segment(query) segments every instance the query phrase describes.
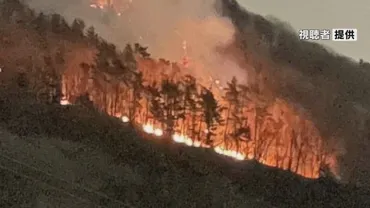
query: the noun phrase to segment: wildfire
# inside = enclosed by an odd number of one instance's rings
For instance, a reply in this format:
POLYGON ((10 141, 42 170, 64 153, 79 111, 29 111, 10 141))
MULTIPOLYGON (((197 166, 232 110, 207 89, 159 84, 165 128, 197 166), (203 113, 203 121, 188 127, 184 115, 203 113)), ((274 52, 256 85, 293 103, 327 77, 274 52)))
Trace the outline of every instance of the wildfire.
MULTIPOLYGON (((202 143, 202 142, 194 140, 183 134, 175 133, 172 136, 172 140, 177 143, 186 145, 190 147, 205 148, 210 148, 210 146, 202 143)), ((221 146, 216 146, 215 148, 214 146, 214 151, 219 154, 234 158, 234 159, 239 160, 244 160, 247 158, 246 157, 243 153, 235 151, 236 150, 227 149, 221 146)), ((147 123, 142 125, 142 130, 146 133, 155 136, 159 138, 164 135, 162 134, 164 133, 162 129, 154 127, 152 124, 147 123)), ((127 123, 130 122, 129 117, 125 116, 121 116, 120 114, 116 114, 115 117, 120 118, 123 123, 127 123)), ((65 98, 62 98, 60 102, 61 105, 68 105, 72 104, 65 98)), ((205 133, 208 133, 208 130, 204 130, 205 133)))
POLYGON ((238 160, 245 160, 246 156, 243 154, 239 152, 232 150, 224 149, 223 147, 219 146, 218 146, 214 148, 215 152, 220 154, 228 156, 238 160))
POLYGON ((63 105, 71 105, 71 103, 65 98, 64 98, 60 100, 60 104, 63 105))
POLYGON ((159 128, 155 128, 153 125, 149 124, 144 124, 142 127, 144 132, 148 134, 152 134, 158 137, 162 136, 163 134, 163 130, 159 128))
MULTIPOLYGON (((210 148, 218 154, 233 158, 238 161, 256 159, 261 163, 270 166, 288 170, 309 178, 317 178, 319 174, 319 169, 325 157, 316 157, 323 151, 323 147, 314 125, 309 121, 296 115, 285 102, 280 101, 265 107, 261 113, 257 105, 248 102, 241 107, 242 126, 249 126, 249 129, 240 128, 241 132, 237 132, 230 128, 235 122, 232 114, 227 118, 228 112, 222 113, 223 118, 231 121, 228 128, 222 125, 217 129, 216 136, 212 136, 213 146, 205 144, 205 135, 213 133, 204 127, 204 121, 196 117, 194 123, 198 125, 194 131, 187 129, 193 121, 187 118, 181 121, 174 127, 175 133, 167 136, 159 123, 153 123, 155 118, 149 111, 150 98, 141 99, 140 108, 132 118, 125 115, 130 108, 130 99, 125 99, 123 92, 102 92, 99 86, 92 83, 81 82, 86 72, 81 72, 77 80, 75 72, 69 71, 62 78, 62 94, 67 95, 66 99, 60 101, 60 105, 69 105, 69 100, 88 91, 91 96, 91 100, 98 108, 119 119, 124 123, 134 123, 142 132, 150 135, 154 138, 163 139, 164 135, 176 143, 199 148, 210 148), (296 122, 300 125, 299 129, 295 127, 296 122), (77 91, 69 89, 76 89, 76 86, 80 86, 77 91), (259 119, 258 115, 262 115, 263 119, 259 119), (144 109, 147 104, 149 109, 144 109), (221 131, 225 134, 217 134, 221 131), (116 102, 117 98, 121 101, 116 102), (268 114, 264 115, 265 110, 268 114)), ((161 79, 167 77, 173 77, 175 82, 181 78, 181 72, 172 73, 170 64, 163 66, 162 62, 149 59, 138 59, 138 69, 143 72, 143 83, 147 86, 152 85, 159 90, 161 86, 154 86, 156 78, 161 79), (167 76, 158 76, 158 74, 167 76)), ((223 107, 226 103, 223 96, 230 86, 224 80, 211 75, 199 76, 197 82, 200 86, 208 88, 223 107)), ((187 58, 187 43, 183 41, 184 58, 187 58)), ((187 63, 180 60, 178 65, 182 69, 186 69, 187 63)), ((227 109, 234 111, 237 106, 232 106, 227 109)), ((111 87, 111 83, 104 86, 111 87)))
POLYGON ((129 122, 129 118, 126 116, 122 116, 121 118, 122 122, 127 123, 129 122))
MULTIPOLYGON (((209 145, 204 144, 199 141, 194 140, 183 134, 175 133, 172 136, 172 140, 177 143, 183 144, 188 146, 202 148, 209 148, 209 145)), ((214 147, 214 151, 219 154, 234 158, 234 159, 239 160, 245 160, 246 156, 242 153, 234 150, 227 149, 221 146, 214 147)), ((143 125, 142 126, 143 130, 145 133, 154 135, 158 137, 164 136, 163 135, 163 130, 159 128, 155 128, 153 125, 149 124, 145 124, 143 125)))

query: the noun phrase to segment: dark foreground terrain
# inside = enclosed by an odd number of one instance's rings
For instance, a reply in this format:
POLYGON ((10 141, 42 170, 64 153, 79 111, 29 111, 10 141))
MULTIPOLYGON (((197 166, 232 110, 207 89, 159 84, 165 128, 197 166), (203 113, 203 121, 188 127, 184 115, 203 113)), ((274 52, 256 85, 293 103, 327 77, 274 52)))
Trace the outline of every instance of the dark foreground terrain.
POLYGON ((185 147, 156 140, 144 139, 130 127, 113 118, 82 106, 65 106, 37 104, 22 94, 2 94, 0 101, 0 116, 1 120, 0 139, 1 148, 0 157, 0 207, 117 207, 254 207, 258 208, 279 207, 370 207, 370 194, 368 190, 347 185, 339 185, 328 179, 308 180, 283 171, 268 168, 252 162, 235 162, 217 155, 211 151, 185 147))

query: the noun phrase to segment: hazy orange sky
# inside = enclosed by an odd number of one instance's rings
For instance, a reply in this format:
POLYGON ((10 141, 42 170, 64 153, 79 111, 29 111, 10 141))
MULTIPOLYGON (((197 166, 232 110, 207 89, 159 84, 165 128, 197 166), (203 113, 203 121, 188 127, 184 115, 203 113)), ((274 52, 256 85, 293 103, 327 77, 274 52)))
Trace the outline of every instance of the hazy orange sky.
POLYGON ((358 28, 358 42, 344 42, 322 41, 322 43, 340 53, 351 57, 357 60, 361 58, 370 62, 370 27, 369 23, 370 17, 370 2, 366 0, 355 0, 351 1, 337 0, 327 0, 323 1, 319 0, 302 1, 292 0, 273 1, 267 0, 238 0, 238 2, 248 10, 263 15, 272 15, 282 20, 291 24, 297 31, 298 36, 298 29, 352 28, 358 28))

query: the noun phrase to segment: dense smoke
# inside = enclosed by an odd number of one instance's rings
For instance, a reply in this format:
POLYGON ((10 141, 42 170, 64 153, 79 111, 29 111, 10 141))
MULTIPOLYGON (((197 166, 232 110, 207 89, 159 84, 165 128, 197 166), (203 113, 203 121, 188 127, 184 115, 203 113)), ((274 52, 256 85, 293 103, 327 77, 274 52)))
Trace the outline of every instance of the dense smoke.
POLYGON ((126 2, 127 8, 118 16, 113 12, 104 12, 88 7, 92 1, 63 1, 29 0, 32 7, 49 12, 59 12, 70 20, 77 17, 83 19, 87 25, 93 25, 101 36, 123 48, 125 44, 138 42, 145 46, 149 46, 149 51, 153 57, 165 58, 171 61, 180 61, 184 55, 183 42, 186 40, 187 52, 190 62, 189 67, 195 75, 208 79, 209 76, 217 77, 224 83, 229 80, 235 75, 243 81, 245 76, 234 62, 225 58, 215 51, 220 48, 227 46, 233 41, 234 29, 229 19, 221 17, 215 10, 214 1, 209 1, 189 0, 185 1, 177 0, 137 0, 129 3, 129 0, 120 0, 126 2), (228 73, 222 73, 227 67, 228 73))
POLYGON ((235 1, 225 0, 213 1, 215 0, 134 0, 126 11, 119 17, 112 13, 104 13, 89 7, 90 1, 58 0, 29 0, 31 6, 44 11, 61 13, 70 20, 77 17, 82 19, 89 25, 93 25, 102 37, 122 47, 128 43, 139 42, 148 47, 154 57, 161 57, 174 61, 180 60, 184 54, 182 46, 183 41, 187 40, 187 52, 196 74, 202 77, 210 75, 222 78, 222 82, 230 80, 232 76, 237 76, 242 83, 247 81, 247 71, 250 81, 254 69, 259 67, 250 62, 261 62, 260 67, 265 77, 264 81, 274 96, 288 100, 296 109, 300 109, 315 122, 324 138, 328 140, 334 137, 336 145, 330 145, 341 154, 345 152, 341 147, 346 147, 347 154, 342 165, 347 169, 362 169, 365 164, 359 158, 367 158, 363 155, 366 150, 359 150, 365 144, 361 141, 364 137, 365 122, 368 118, 368 113, 370 97, 366 95, 366 89, 370 89, 369 72, 351 60, 339 56, 317 44, 300 42, 295 34, 288 25, 272 18, 268 21, 263 17, 244 11, 235 1))

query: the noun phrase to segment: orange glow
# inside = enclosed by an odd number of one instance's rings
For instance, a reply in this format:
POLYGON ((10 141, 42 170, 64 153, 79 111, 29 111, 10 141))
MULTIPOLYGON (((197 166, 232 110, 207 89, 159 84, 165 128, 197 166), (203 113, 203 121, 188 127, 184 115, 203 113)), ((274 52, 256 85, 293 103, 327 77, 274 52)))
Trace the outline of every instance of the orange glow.
POLYGON ((157 128, 158 129, 154 129, 154 135, 157 136, 162 136, 163 135, 163 131, 162 130, 157 128))
MULTIPOLYGON (((268 115, 263 119, 258 120, 256 105, 249 101, 246 107, 240 109, 247 120, 241 125, 250 127, 250 135, 233 138, 229 136, 233 128, 231 123, 227 132, 224 126, 220 126, 213 137, 213 146, 205 144, 205 137, 209 132, 197 117, 196 134, 190 133, 187 127, 191 126, 191 119, 187 118, 183 121, 178 121, 174 129, 175 133, 170 137, 174 142, 188 146, 203 148, 212 148, 215 152, 238 160, 255 159, 266 165, 288 170, 308 178, 318 178, 320 164, 331 158, 331 164, 336 164, 335 156, 320 157, 324 151, 321 137, 313 122, 301 116, 291 108, 288 102, 278 100, 266 108, 268 115)), ((153 115, 146 108, 148 100, 144 97, 140 102, 139 114, 134 116, 133 120, 129 120, 130 99, 126 98, 133 96, 123 86, 117 91, 117 86, 103 82, 102 75, 97 74, 96 83, 83 81, 88 75, 84 72, 70 69, 64 73, 62 80, 62 93, 67 96, 61 101, 61 105, 73 103, 74 99, 80 95, 88 93, 92 102, 101 110, 120 119, 125 123, 131 122, 140 127, 142 131, 157 138, 163 138, 164 132, 160 123, 154 120, 153 115)), ((171 77, 175 81, 180 80, 182 74, 174 75, 170 65, 154 59, 144 59, 137 58, 138 68, 143 74, 144 85, 154 84, 157 89, 163 77, 171 77)), ((222 92, 217 89, 223 89, 219 80, 210 77, 209 82, 215 84, 213 90, 217 90, 218 97, 222 97, 222 92)), ((219 99, 221 106, 228 106, 223 100, 219 99)), ((226 113, 222 114, 225 120, 226 113)))
POLYGON ((70 105, 71 103, 66 99, 61 99, 60 104, 63 105, 70 105))
POLYGON ((152 125, 148 124, 144 124, 143 126, 143 130, 145 133, 152 134, 154 133, 154 127, 152 125))
POLYGON ((121 121, 125 123, 129 122, 129 118, 126 116, 122 116, 121 120, 123 120, 121 121))
POLYGON ((218 146, 214 148, 215 152, 219 154, 231 157, 238 160, 244 160, 246 158, 244 154, 241 153, 234 150, 232 150, 226 149, 220 146, 218 146))
POLYGON ((93 0, 91 4, 90 5, 91 8, 103 10, 108 9, 112 9, 116 12, 117 16, 121 16, 123 11, 125 11, 128 7, 128 5, 132 3, 132 0, 93 0))

